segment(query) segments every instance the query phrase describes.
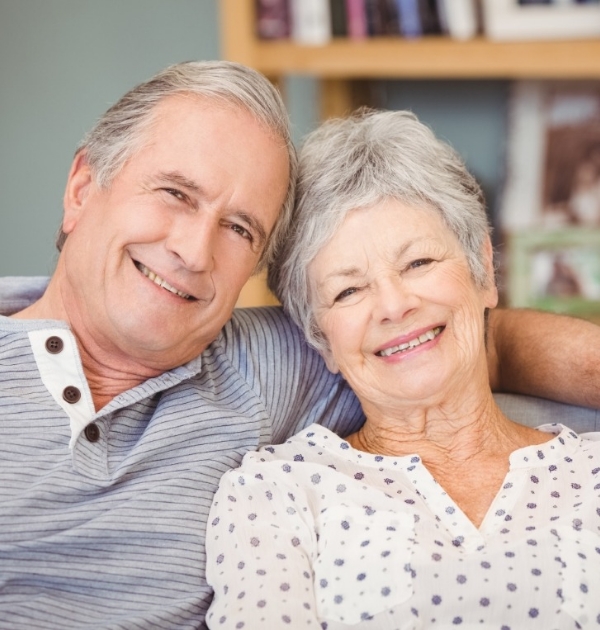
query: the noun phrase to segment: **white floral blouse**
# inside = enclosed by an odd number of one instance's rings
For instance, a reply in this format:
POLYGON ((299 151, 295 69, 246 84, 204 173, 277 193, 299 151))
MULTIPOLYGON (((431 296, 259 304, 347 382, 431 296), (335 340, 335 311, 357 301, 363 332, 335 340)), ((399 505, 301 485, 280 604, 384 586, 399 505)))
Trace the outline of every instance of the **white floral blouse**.
POLYGON ((290 628, 399 630, 423 628, 494 628, 498 630, 600 628, 600 440, 596 433, 586 440, 561 425, 545 425, 539 429, 557 434, 550 442, 517 450, 510 455, 510 471, 478 530, 437 483, 416 454, 399 458, 362 453, 323 427, 313 425, 287 442, 246 455, 241 468, 225 474, 215 499, 206 535, 208 580, 216 594, 206 620, 211 628, 266 629, 290 628))

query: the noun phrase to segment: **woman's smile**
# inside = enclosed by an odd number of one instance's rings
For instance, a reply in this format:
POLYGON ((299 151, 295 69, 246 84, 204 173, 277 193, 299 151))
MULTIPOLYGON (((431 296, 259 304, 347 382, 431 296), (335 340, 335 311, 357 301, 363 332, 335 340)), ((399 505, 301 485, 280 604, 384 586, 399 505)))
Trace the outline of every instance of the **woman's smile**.
POLYGON ((413 333, 403 336, 409 339, 407 340, 395 340, 380 350, 375 352, 376 356, 387 357, 400 353, 403 354, 436 339, 443 331, 445 327, 443 326, 438 326, 429 329, 425 332, 417 333, 413 333))

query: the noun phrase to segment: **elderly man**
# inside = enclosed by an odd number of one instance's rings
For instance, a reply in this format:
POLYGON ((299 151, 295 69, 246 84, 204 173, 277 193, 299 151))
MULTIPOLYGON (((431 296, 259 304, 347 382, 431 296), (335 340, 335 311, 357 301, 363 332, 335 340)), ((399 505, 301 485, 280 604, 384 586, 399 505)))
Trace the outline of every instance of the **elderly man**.
MULTIPOLYGON (((200 628, 211 596, 204 577, 204 535, 209 507, 220 476, 260 444, 280 441, 315 420, 341 432, 354 431, 361 422, 361 410, 342 382, 328 372, 279 309, 232 312, 238 293, 248 276, 268 260, 288 228, 296 165, 285 111, 277 94, 263 76, 235 64, 190 62, 173 66, 127 94, 103 116, 78 149, 66 184, 60 254, 54 275, 40 298, 8 318, 0 318, 0 628, 200 628)), ((542 315, 497 313, 491 321, 490 360, 496 385, 598 406, 600 398, 592 380, 600 373, 589 349, 600 340, 596 327, 542 315)), ((31 288, 25 283, 14 288, 3 282, 4 312, 31 288)))

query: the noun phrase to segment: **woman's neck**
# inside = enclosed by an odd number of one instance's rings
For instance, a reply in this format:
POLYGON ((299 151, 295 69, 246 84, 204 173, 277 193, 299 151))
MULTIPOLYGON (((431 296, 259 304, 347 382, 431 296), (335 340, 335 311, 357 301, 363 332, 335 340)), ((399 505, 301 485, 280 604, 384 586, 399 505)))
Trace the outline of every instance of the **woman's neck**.
POLYGON ((359 431, 349 436, 348 440, 353 447, 367 452, 395 456, 418 454, 425 463, 429 462, 437 467, 446 462, 468 461, 485 453, 495 454, 512 452, 540 438, 545 441, 544 435, 510 420, 500 411, 490 392, 478 397, 473 397, 429 407, 414 407, 404 406, 384 411, 363 404, 367 420, 359 431))
POLYGON ((395 456, 418 455, 428 471, 476 527, 480 526, 509 469, 509 457, 513 451, 534 444, 540 444, 552 439, 551 435, 518 424, 505 417, 497 406, 491 393, 476 404, 469 405, 463 404, 460 411, 444 406, 409 411, 405 409, 401 416, 391 417, 385 414, 367 415, 367 420, 361 429, 346 439, 356 449, 372 453, 395 456))

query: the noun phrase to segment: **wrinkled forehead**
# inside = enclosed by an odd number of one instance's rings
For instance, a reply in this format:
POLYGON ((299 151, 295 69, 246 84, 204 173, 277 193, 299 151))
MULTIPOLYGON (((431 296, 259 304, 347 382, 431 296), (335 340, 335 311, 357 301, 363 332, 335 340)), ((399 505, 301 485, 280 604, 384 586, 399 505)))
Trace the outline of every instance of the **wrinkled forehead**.
POLYGON ((327 212, 317 228, 312 230, 314 234, 307 235, 307 240, 305 244, 309 249, 311 261, 318 256, 321 251, 351 226, 362 223, 366 228, 370 227, 371 219, 379 210, 384 209, 388 210, 388 221, 386 229, 382 229, 382 235, 386 235, 389 229, 406 224, 405 218, 407 210, 423 223, 434 222, 450 232, 441 212, 431 204, 420 199, 402 198, 378 195, 374 192, 355 203, 349 200, 342 201, 333 211, 327 212))

